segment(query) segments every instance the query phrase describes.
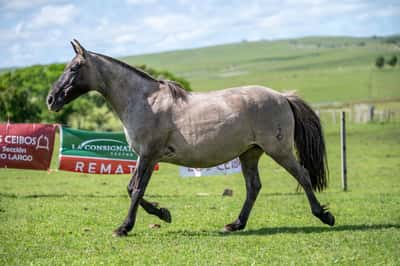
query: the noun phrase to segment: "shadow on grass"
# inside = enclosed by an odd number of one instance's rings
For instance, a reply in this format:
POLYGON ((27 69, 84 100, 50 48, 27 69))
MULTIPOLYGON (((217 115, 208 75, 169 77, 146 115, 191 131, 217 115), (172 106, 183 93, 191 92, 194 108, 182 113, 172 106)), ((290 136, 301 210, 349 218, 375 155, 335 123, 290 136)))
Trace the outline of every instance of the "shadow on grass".
MULTIPOLYGON (((104 194, 70 194, 66 193, 54 194, 51 193, 47 194, 33 194, 23 195, 12 193, 4 193, 0 192, 0 197, 9 198, 18 198, 22 199, 33 198, 54 198, 73 197, 94 198, 127 198, 129 194, 102 195, 104 194)), ((171 195, 149 194, 145 194, 146 199, 147 198, 170 198, 183 197, 180 195, 171 195)))
POLYGON ((36 198, 53 198, 74 197, 95 198, 128 198, 127 194, 121 195, 123 194, 115 195, 106 195, 86 194, 65 194, 67 193, 61 194, 37 194, 21 195, 10 193, 0 193, 0 197, 11 198, 19 198, 23 199, 36 198))
MULTIPOLYGON (((302 196, 306 194, 304 192, 301 188, 299 191, 287 192, 273 192, 267 193, 269 192, 263 193, 262 193, 258 196, 263 197, 273 197, 278 196, 276 197, 283 196, 302 196)), ((349 192, 337 191, 325 191, 322 193, 327 194, 336 194, 343 193, 347 193, 349 192)))
POLYGON ((400 224, 360 224, 358 225, 340 225, 331 227, 323 226, 296 227, 284 227, 266 228, 262 228, 254 230, 250 230, 238 232, 233 233, 235 234, 240 235, 264 235, 287 234, 295 234, 299 233, 303 234, 312 233, 340 232, 347 231, 362 231, 379 230, 391 228, 400 229, 400 224))
POLYGON ((262 228, 254 230, 248 230, 230 233, 226 233, 219 231, 206 231, 208 230, 192 231, 185 230, 171 231, 167 232, 168 235, 180 235, 193 237, 194 236, 219 236, 223 237, 246 236, 264 235, 266 236, 270 235, 287 234, 299 234, 322 233, 336 232, 355 231, 367 231, 388 229, 391 228, 400 229, 400 224, 362 224, 358 225, 341 225, 332 227, 322 226, 296 227, 284 227, 262 228))

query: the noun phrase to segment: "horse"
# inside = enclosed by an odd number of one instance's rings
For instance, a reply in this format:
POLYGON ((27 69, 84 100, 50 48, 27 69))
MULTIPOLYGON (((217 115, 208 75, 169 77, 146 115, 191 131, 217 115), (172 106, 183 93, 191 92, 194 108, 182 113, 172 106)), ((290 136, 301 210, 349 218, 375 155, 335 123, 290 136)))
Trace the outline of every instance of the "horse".
POLYGON ((199 168, 212 167, 239 157, 246 186, 246 198, 237 219, 223 227, 223 232, 233 232, 245 228, 252 208, 261 188, 258 166, 259 159, 264 154, 268 155, 292 175, 303 189, 308 199, 312 214, 326 224, 333 226, 336 220, 325 206, 320 204, 314 193, 326 189, 328 181, 328 170, 325 143, 321 123, 317 115, 304 100, 292 93, 281 93, 265 87, 255 85, 238 87, 202 93, 188 92, 177 82, 155 78, 141 70, 111 57, 86 50, 75 38, 71 43, 75 52, 75 56, 52 87, 47 97, 48 110, 57 112, 65 105, 82 95, 93 90, 104 96, 122 122, 127 141, 133 151, 139 155, 138 163, 127 186, 130 202, 128 213, 122 224, 113 231, 114 236, 127 236, 134 226, 139 204, 148 213, 157 216, 166 223, 171 223, 171 215, 168 209, 155 206, 145 199, 144 195, 155 165, 160 162, 199 168))

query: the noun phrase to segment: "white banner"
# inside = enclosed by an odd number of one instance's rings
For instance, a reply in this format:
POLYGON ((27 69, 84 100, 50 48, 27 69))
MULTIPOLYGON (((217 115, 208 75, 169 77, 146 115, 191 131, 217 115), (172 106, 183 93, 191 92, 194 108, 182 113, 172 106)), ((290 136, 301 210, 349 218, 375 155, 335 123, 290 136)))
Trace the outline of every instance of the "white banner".
POLYGON ((240 173, 241 171, 241 167, 240 160, 237 158, 233 160, 228 162, 214 167, 208 168, 192 168, 180 166, 179 170, 180 172, 180 176, 185 177, 189 177, 193 176, 198 177, 202 176, 219 175, 225 175, 229 174, 240 173))

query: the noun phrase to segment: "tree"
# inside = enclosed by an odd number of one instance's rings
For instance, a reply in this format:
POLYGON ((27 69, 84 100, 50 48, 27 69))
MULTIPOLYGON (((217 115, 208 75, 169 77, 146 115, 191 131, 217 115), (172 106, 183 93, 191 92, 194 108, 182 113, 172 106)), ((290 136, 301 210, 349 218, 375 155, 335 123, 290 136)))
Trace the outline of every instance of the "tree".
POLYGON ((0 110, 2 110, 0 113, 0 121, 24 122, 27 121, 36 121, 40 119, 40 108, 32 101, 31 90, 12 87, 7 89, 3 87, 0 87, 0 110))
POLYGON ((398 57, 394 55, 387 63, 392 67, 396 67, 394 66, 396 65, 398 60, 397 58, 398 57))
POLYGON ((385 60, 383 56, 379 56, 378 58, 377 56, 375 63, 376 67, 381 68, 384 66, 385 62, 385 60))
POLYGON ((12 122, 56 122, 66 124, 68 116, 72 113, 71 108, 65 108, 58 113, 48 112, 45 100, 50 87, 61 74, 65 66, 64 64, 54 64, 46 66, 37 65, 9 71, 0 75, 0 109, 5 111, 0 114, 0 121, 10 120, 12 122))

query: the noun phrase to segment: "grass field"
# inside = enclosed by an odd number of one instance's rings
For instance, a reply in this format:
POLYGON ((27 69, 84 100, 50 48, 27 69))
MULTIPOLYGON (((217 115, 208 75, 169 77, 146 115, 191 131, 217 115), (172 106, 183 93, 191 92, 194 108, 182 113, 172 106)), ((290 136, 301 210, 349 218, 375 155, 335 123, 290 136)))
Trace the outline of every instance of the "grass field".
MULTIPOLYGON (((241 175, 217 176, 184 179, 179 177, 177 166, 161 164, 161 170, 154 174, 145 196, 171 211, 173 224, 166 224, 140 210, 134 230, 125 238, 112 238, 112 231, 121 223, 127 212, 129 201, 126 193, 127 175, 117 176, 88 175, 57 171, 46 172, 11 169, 0 169, 0 265, 216 265, 276 265, 289 264, 400 265, 399 249, 400 241, 400 122, 391 123, 348 124, 348 160, 349 192, 342 192, 340 176, 339 126, 331 123, 325 125, 330 171, 330 185, 327 191, 317 195, 321 202, 328 205, 336 218, 336 226, 329 228, 312 216, 305 195, 296 191, 296 181, 265 155, 260 165, 263 188, 244 231, 226 235, 219 233, 224 224, 231 222, 237 217, 245 196, 244 182, 241 175), (233 189, 234 197, 220 197, 225 188, 233 189), (162 224, 160 229, 148 228, 153 223, 162 224)), ((280 90, 298 90, 300 95, 312 103, 361 101, 391 99, 391 104, 381 102, 376 108, 389 105, 398 109, 400 96, 400 67, 376 69, 373 61, 380 55, 387 57, 400 54, 399 46, 383 43, 381 39, 336 37, 330 38, 315 37, 291 40, 247 42, 197 49, 123 58, 130 64, 145 64, 158 69, 165 69, 188 79, 194 91, 205 91, 249 84, 260 84, 280 90)), ((57 168, 57 152, 52 160, 52 170, 57 168)))
MULTIPOLYGON (((173 224, 165 224, 139 209, 136 226, 127 238, 113 238, 110 233, 124 219, 129 203, 125 188, 130 176, 97 176, 54 171, 48 172, 0 169, 0 265, 116 265, 120 264, 133 265, 275 265, 290 264, 399 265, 400 227, 400 123, 378 124, 373 123, 361 125, 349 124, 348 136, 349 192, 341 192, 340 170, 339 131, 337 125, 327 125, 324 131, 327 139, 330 170, 330 186, 328 190, 317 195, 322 203, 328 203, 337 223, 331 228, 322 224, 310 214, 308 203, 303 193, 295 193, 296 183, 286 172, 265 156, 260 164, 263 188, 244 231, 226 235, 219 232, 225 223, 233 221, 239 212, 245 195, 243 178, 238 175, 181 179, 176 166, 161 164, 161 170, 154 174, 146 194, 148 199, 171 209, 173 224), (220 197, 225 188, 233 189, 234 197, 220 197), (152 229, 147 226, 152 223, 160 223, 162 228, 152 229), (197 193, 208 193, 208 196, 198 196, 197 193)), ((52 167, 57 167, 54 157, 52 167)))
POLYGON ((381 55, 388 59, 394 55, 400 56, 400 46, 386 43, 381 39, 340 37, 309 37, 289 40, 246 42, 189 50, 169 52, 147 55, 127 57, 122 59, 131 64, 145 64, 158 69, 165 69, 189 80, 194 91, 205 91, 252 84, 259 84, 279 90, 298 90, 305 99, 314 103, 338 101, 342 102, 392 98, 400 99, 400 91, 398 87, 400 83, 400 67, 393 68, 386 66, 380 70, 375 67, 375 59, 381 55))

